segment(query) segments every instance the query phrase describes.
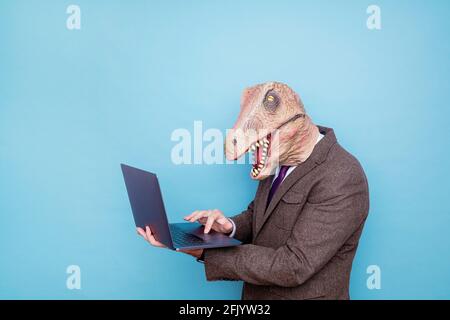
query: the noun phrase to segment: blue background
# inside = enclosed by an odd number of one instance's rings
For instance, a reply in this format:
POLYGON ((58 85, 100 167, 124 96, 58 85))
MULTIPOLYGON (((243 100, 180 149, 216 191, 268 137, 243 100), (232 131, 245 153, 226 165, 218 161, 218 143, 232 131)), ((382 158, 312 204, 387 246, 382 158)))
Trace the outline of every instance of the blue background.
POLYGON ((174 222, 195 209, 220 208, 228 215, 239 213, 253 197, 257 185, 248 178, 249 167, 245 165, 174 165, 171 161, 171 132, 180 127, 193 132, 194 120, 202 120, 204 129, 219 128, 223 132, 232 126, 238 114, 240 94, 244 87, 271 80, 286 82, 301 95, 309 113, 316 123, 334 128, 340 142, 361 161, 370 182, 371 210, 354 264, 351 281, 351 295, 353 299, 430 298, 450 298, 450 224, 449 59, 450 1, 375 1, 381 8, 383 30, 371 31, 366 26, 368 1, 0 1, 0 298, 170 298, 185 299, 240 298, 241 282, 206 282, 202 265, 187 255, 152 248, 136 236, 119 164, 123 162, 158 172, 170 218, 174 222), (66 285, 66 267, 72 264, 81 266, 82 290, 67 290, 66 285), (66 7, 74 3, 81 7, 81 30, 68 31, 66 7), (379 264, 382 273, 381 290, 368 290, 366 267, 379 264))

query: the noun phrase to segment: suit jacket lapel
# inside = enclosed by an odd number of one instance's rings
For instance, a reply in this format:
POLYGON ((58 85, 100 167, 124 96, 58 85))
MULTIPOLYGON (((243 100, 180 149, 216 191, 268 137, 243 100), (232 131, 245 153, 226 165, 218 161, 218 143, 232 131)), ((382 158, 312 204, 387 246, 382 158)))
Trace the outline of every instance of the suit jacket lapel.
POLYGON ((257 227, 255 236, 257 235, 279 202, 283 196, 294 184, 315 167, 317 166, 316 162, 312 161, 306 161, 295 168, 285 179, 278 188, 273 196, 273 197, 266 210, 266 205, 269 191, 271 186, 272 179, 267 183, 268 187, 266 187, 265 197, 261 197, 260 203, 259 204, 256 225, 257 227))
POLYGON ((318 126, 320 131, 325 137, 316 145, 311 155, 307 160, 296 167, 285 179, 278 188, 266 210, 267 197, 272 184, 273 176, 271 176, 265 179, 265 185, 262 186, 262 192, 259 200, 258 201, 258 205, 256 217, 256 225, 255 238, 283 196, 295 183, 325 160, 330 149, 337 141, 332 129, 318 126))
POLYGON ((269 193, 273 179, 274 175, 271 175, 261 182, 259 197, 257 200, 258 201, 256 206, 255 219, 255 224, 256 230, 254 234, 256 235, 256 232, 259 231, 260 227, 261 227, 264 216, 266 209, 266 205, 269 193))

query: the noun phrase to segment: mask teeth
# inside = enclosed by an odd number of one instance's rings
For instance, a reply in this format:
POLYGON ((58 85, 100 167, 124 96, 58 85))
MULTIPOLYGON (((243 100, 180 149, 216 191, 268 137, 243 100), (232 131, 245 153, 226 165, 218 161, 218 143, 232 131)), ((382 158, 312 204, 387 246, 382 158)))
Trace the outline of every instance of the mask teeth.
POLYGON ((254 164, 251 171, 252 176, 254 177, 258 176, 266 164, 270 143, 269 139, 266 138, 268 137, 264 137, 264 138, 256 142, 250 146, 250 149, 253 154, 253 162, 254 164), (257 163, 258 156, 257 153, 259 148, 262 148, 261 157, 257 163))

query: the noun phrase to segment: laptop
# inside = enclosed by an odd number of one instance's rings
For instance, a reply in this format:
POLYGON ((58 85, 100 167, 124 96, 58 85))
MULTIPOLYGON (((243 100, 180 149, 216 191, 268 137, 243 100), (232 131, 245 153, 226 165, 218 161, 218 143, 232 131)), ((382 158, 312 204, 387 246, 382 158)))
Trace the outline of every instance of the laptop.
POLYGON ((236 246, 241 244, 241 242, 224 234, 211 230, 208 234, 204 234, 204 227, 197 223, 169 223, 167 217, 159 184, 156 174, 149 172, 123 164, 121 164, 121 167, 136 227, 144 228, 149 226, 156 239, 172 250, 191 249, 214 248, 236 246))

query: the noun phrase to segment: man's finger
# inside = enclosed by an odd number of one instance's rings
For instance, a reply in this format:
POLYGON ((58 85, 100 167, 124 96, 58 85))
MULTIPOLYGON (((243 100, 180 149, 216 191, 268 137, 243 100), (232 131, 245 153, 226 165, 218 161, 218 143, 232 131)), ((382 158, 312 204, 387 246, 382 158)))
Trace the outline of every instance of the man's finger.
POLYGON ((204 233, 209 233, 214 222, 218 215, 217 213, 212 213, 208 218, 206 224, 205 223, 204 233))
POLYGON ((194 222, 203 217, 207 217, 208 216, 208 212, 210 211, 207 210, 203 210, 199 211, 195 214, 189 219, 190 222, 194 222))
POLYGON ((191 220, 202 211, 196 210, 198 211, 195 211, 189 215, 185 217, 185 220, 188 221, 192 222, 191 220))
POLYGON ((209 211, 205 210, 201 210, 203 211, 199 211, 189 219, 187 219, 191 222, 194 222, 203 217, 208 217, 209 215, 209 211))
POLYGON ((161 247, 166 247, 163 244, 156 240, 152 233, 150 228, 147 225, 146 229, 146 233, 147 239, 150 244, 154 246, 161 247))
POLYGON ((188 220, 194 215, 200 211, 197 210, 188 215, 184 217, 184 220, 188 220))
POLYGON ((144 239, 148 241, 147 238, 146 232, 141 228, 139 226, 137 229, 138 234, 142 236, 144 239))
POLYGON ((199 223, 204 225, 205 223, 206 225, 207 217, 202 217, 197 220, 199 223))
POLYGON ((223 217, 218 218, 216 221, 218 224, 223 225, 229 220, 227 218, 222 216, 223 217))
POLYGON ((147 239, 152 245, 156 245, 154 243, 156 240, 155 241, 154 237, 151 232, 150 228, 147 225, 146 227, 146 233, 147 239))

